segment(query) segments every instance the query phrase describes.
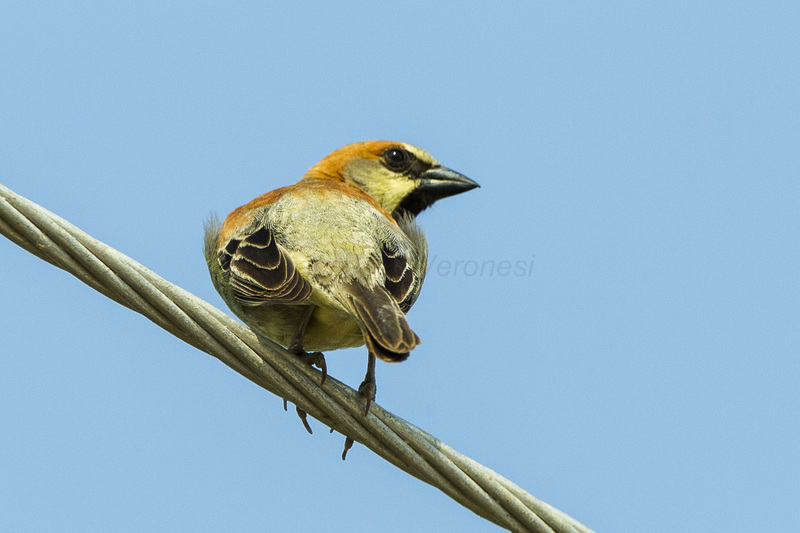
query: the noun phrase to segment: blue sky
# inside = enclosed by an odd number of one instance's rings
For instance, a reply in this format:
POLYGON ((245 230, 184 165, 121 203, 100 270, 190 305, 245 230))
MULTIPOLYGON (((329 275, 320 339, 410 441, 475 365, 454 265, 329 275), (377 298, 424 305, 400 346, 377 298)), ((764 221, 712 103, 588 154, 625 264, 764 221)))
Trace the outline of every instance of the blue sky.
MULTIPOLYGON (((431 273, 409 320, 423 342, 405 363, 377 367, 378 402, 600 532, 778 530, 800 521, 800 134, 800 9, 796 3, 730 2, 680 3, 445 3, 228 4, 197 2, 65 5, 4 2, 0 15, 0 182, 222 309, 201 256, 202 221, 211 211, 223 215, 259 194, 294 182, 315 162, 340 145, 373 138, 410 141, 481 184, 482 188, 441 202, 419 217, 430 241, 431 273), (489 270, 504 261, 523 269, 489 270)), ((495 531, 495 527, 357 445, 340 461, 342 439, 314 421, 312 437, 275 396, 5 240, 0 240, 0 336, 0 530, 495 531)), ((329 373, 356 387, 367 365, 364 348, 328 353, 329 373)))

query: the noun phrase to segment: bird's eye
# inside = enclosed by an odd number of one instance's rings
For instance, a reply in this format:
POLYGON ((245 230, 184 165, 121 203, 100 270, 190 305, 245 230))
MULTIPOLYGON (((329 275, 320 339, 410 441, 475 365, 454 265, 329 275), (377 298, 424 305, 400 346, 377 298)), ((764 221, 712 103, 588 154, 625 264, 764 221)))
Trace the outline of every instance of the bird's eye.
POLYGON ((400 148, 394 147, 386 150, 383 155, 383 158, 387 167, 395 171, 403 171, 409 168, 409 167, 413 162, 414 156, 407 151, 400 148))

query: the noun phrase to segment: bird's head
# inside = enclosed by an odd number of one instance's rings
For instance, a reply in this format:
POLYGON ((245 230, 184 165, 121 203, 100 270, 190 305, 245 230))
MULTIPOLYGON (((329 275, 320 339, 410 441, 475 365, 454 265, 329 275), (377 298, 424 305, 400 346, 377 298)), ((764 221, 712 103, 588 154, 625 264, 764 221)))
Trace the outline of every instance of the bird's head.
POLYGON ((328 155, 307 172, 302 180, 328 179, 353 184, 367 192, 388 212, 395 216, 405 213, 415 216, 439 199, 465 192, 480 185, 459 173, 442 166, 427 152, 410 144, 388 141, 368 141, 344 146, 328 155))

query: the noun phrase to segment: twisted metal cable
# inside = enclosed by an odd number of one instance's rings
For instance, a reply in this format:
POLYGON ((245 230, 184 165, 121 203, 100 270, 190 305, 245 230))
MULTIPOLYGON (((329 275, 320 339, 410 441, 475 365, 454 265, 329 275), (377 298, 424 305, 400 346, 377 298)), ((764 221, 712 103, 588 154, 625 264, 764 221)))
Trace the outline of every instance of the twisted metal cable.
POLYGON ((365 418, 359 393, 328 375, 324 388, 319 386, 320 374, 278 345, 255 335, 228 315, 188 292, 168 282, 137 262, 90 236, 63 219, 0 185, 0 233, 29 252, 68 272, 107 297, 143 315, 164 329, 193 346, 213 356, 259 386, 293 403, 321 422, 360 443, 402 470, 439 489, 462 505, 488 520, 511 531, 545 533, 593 533, 590 529, 562 512, 539 500, 502 476, 454 450, 426 432, 374 404, 365 418))

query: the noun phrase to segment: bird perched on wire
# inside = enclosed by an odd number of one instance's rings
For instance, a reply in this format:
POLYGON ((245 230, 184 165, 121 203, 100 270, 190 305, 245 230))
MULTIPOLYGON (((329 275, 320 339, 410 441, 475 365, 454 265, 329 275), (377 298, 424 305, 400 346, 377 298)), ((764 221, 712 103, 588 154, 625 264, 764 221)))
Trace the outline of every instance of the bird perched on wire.
POLYGON ((479 187, 476 182, 441 165, 426 152, 405 142, 369 141, 343 146, 314 165, 296 184, 271 191, 232 211, 221 226, 212 222, 206 225, 205 255, 214 286, 234 313, 253 330, 323 369, 323 384, 326 373, 322 351, 365 345, 368 350, 368 370, 359 391, 366 398, 365 415, 375 397, 375 358, 390 362, 403 361, 420 341, 404 317, 417 298, 426 273, 427 243, 414 218, 437 200, 479 187))

